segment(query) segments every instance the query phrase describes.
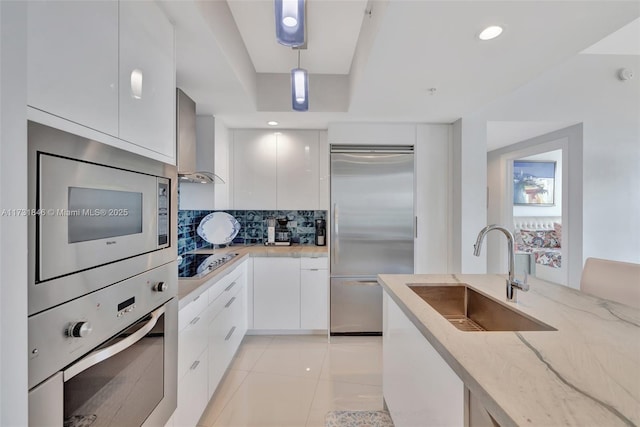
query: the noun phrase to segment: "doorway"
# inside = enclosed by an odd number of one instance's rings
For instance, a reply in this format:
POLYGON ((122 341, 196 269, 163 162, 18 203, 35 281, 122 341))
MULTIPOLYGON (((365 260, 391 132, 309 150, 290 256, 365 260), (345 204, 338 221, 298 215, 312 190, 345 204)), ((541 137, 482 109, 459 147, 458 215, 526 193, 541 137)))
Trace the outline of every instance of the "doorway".
MULTIPOLYGON (((517 239, 516 276, 522 278, 525 271, 540 279, 572 287, 578 288, 582 266, 582 125, 579 124, 532 138, 492 151, 488 153, 488 222, 502 224, 514 232, 517 239), (554 174, 538 172, 527 175, 527 166, 535 166, 539 163, 553 166, 554 174), (523 189, 516 186, 516 172, 521 180, 527 181, 528 200, 515 193, 523 189), (548 179, 546 186, 537 178, 548 179), (526 229, 526 233, 519 232, 526 229), (552 181, 553 188, 549 187, 552 181)), ((507 271, 507 247, 496 234, 487 240, 488 273, 503 273, 507 271)))

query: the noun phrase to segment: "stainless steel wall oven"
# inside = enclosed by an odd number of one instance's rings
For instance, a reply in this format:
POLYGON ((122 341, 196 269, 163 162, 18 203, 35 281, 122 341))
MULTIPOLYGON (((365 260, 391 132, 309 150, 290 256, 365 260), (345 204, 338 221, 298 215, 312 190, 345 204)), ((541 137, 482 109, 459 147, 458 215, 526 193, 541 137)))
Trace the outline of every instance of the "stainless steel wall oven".
POLYGON ((28 291, 29 319, 29 424, 60 426, 121 426, 164 425, 176 407, 177 369, 177 328, 176 171, 175 167, 33 122, 28 122, 29 202, 29 276, 28 291))

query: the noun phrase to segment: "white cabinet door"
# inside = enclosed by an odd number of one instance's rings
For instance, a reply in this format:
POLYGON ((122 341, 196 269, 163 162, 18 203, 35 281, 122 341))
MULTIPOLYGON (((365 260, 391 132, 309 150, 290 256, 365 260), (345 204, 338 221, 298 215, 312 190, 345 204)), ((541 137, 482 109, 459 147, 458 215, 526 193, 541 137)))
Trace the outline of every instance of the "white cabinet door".
POLYGON ((27 105, 113 136, 118 136, 118 1, 28 1, 27 6, 28 16, 27 38, 27 105))
POLYGON ((254 329, 300 329, 300 258, 254 258, 254 284, 253 288, 254 310, 254 329))
POLYGON ((395 425, 399 427, 420 426, 464 426, 464 384, 450 367, 386 292, 383 297, 384 320, 383 327, 383 394, 395 425))
POLYGON ((157 4, 150 1, 121 1, 120 6, 120 24, 119 43, 120 55, 119 78, 120 84, 119 95, 119 138, 164 155, 175 161, 175 86, 174 41, 173 27, 157 4), (141 90, 137 90, 136 79, 141 79, 141 90))
POLYGON ((192 427, 197 424, 208 402, 208 395, 207 391, 208 387, 207 374, 207 350, 205 349, 191 365, 188 371, 178 382, 178 397, 177 408, 173 416, 175 427, 192 427))
POLYGON ((306 330, 328 329, 328 270, 324 269, 303 269, 301 272, 301 311, 301 329, 306 330))
POLYGON ((276 139, 273 132, 256 130, 236 130, 233 137, 233 203, 234 209, 277 209, 276 204, 276 139))
POLYGON ((320 183, 319 178, 319 132, 311 130, 285 130, 276 134, 277 144, 277 210, 315 210, 319 208, 320 183))

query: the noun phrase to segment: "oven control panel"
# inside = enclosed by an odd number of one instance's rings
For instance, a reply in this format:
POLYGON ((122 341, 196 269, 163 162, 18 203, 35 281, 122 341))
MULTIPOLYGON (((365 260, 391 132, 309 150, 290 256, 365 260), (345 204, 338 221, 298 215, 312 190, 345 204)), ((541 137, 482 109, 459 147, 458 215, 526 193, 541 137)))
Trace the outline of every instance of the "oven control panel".
POLYGON ((28 321, 29 365, 29 388, 32 388, 53 374, 94 349, 113 336, 177 295, 177 263, 174 261, 56 307, 29 317, 28 321), (158 284, 163 288, 162 292, 157 292, 158 284))

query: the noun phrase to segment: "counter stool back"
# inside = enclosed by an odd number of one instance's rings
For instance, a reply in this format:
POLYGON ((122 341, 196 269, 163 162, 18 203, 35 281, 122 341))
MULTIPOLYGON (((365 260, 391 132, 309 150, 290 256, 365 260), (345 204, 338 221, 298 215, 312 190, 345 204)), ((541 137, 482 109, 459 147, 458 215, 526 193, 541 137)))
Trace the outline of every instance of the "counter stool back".
POLYGON ((629 263, 595 258, 587 258, 582 274, 580 285, 581 291, 588 293, 597 297, 614 301, 640 309, 640 264, 629 263))

